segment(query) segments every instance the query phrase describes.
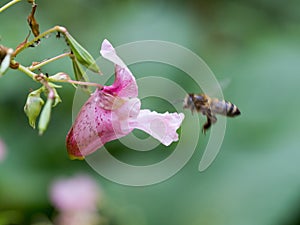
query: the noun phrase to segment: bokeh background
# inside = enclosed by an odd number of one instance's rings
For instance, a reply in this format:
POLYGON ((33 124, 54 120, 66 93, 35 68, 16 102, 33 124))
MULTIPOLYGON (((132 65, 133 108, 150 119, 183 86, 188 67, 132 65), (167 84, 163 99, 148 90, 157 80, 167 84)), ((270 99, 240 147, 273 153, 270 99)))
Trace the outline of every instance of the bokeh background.
MULTIPOLYGON (((300 29, 299 1, 273 1, 269 0, 233 1, 188 1, 89 0, 66 0, 62 1, 39 1, 36 15, 41 31, 57 25, 63 25, 96 58, 99 54, 100 44, 105 37, 116 46, 134 41, 154 39, 174 42, 190 49, 204 59, 219 80, 230 79, 230 85, 223 90, 225 98, 237 104, 242 112, 241 117, 228 120, 226 134, 220 153, 210 168, 201 174, 197 167, 208 137, 201 135, 199 144, 192 158, 182 170, 165 182, 145 187, 128 187, 111 182, 100 176, 83 161, 71 161, 66 154, 65 137, 72 123, 72 102, 75 89, 67 84, 59 91, 63 102, 53 110, 51 122, 45 134, 41 136, 29 126, 23 108, 29 90, 38 88, 37 84, 18 71, 10 71, 0 79, 0 137, 6 145, 6 157, 0 164, 0 224, 31 224, 52 219, 58 213, 51 203, 49 193, 53 181, 59 177, 69 177, 79 173, 91 176, 101 187, 103 197, 99 213, 104 219, 101 224, 132 225, 178 224, 233 225, 293 225, 300 224, 300 121, 299 117, 300 51, 299 37, 300 29)), ((25 20, 32 7, 25 0, 0 14, 0 44, 14 48, 25 39, 29 29, 25 20)), ((57 40, 53 34, 38 47, 28 49, 16 59, 26 65, 64 52, 67 47, 62 39, 57 40)), ((181 72, 157 65, 140 65, 130 67, 136 76, 163 75, 182 85, 190 92, 201 91, 191 82, 182 80, 181 72)), ((171 150, 162 146, 144 157, 131 152, 120 151, 120 143, 116 141, 107 145, 113 154, 123 160, 130 160, 135 157, 146 163, 169 156, 171 150)), ((72 64, 67 58, 44 67, 42 71, 51 74, 62 71, 72 74, 72 64)), ((145 106, 162 112, 171 107, 160 99, 144 99, 145 106)))

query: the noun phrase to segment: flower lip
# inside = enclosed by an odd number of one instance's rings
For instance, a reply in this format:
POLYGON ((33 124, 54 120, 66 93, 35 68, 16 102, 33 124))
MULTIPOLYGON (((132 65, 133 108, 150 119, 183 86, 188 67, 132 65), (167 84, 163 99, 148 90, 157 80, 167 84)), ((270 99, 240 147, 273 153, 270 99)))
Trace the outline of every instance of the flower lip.
POLYGON ((104 58, 112 62, 116 65, 117 65, 122 68, 127 68, 126 64, 122 61, 116 53, 115 49, 113 47, 110 42, 106 39, 104 39, 104 41, 102 43, 100 53, 104 58))

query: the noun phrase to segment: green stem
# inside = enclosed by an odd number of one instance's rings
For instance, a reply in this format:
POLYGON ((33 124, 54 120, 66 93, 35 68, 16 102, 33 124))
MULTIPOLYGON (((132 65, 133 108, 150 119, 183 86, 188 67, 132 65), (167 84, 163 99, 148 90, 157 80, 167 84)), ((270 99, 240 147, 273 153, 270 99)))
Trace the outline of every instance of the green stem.
MULTIPOLYGON (((102 85, 97 83, 87 82, 71 80, 56 80, 53 82, 65 83, 78 84, 76 85, 91 86, 97 87, 101 89, 104 87, 102 85)), ((29 69, 20 64, 18 68, 18 70, 24 73, 30 77, 34 80, 36 80, 37 74, 34 73, 29 69)))
POLYGON ((30 66, 29 69, 31 71, 33 71, 40 68, 45 65, 52 62, 67 56, 70 56, 71 54, 69 51, 68 53, 64 53, 55 57, 48 59, 34 66, 30 66))
POLYGON ((85 86, 92 86, 97 87, 101 89, 103 88, 103 86, 97 83, 88 82, 78 81, 73 80, 69 80, 66 82, 73 84, 75 84, 85 86))
POLYGON ((18 67, 18 70, 24 73, 30 77, 34 80, 35 80, 36 74, 31 71, 26 67, 25 67, 20 64, 18 67))
POLYGON ((40 39, 50 34, 51 33, 56 32, 60 32, 64 34, 67 32, 67 29, 63 27, 59 26, 54 26, 56 27, 51 28, 48 30, 40 34, 32 40, 28 42, 27 42, 19 48, 17 48, 13 54, 14 57, 28 47, 32 45, 40 39))
POLYGON ((16 3, 22 1, 20 0, 13 0, 11 1, 0 8, 0 14, 2 12, 16 3))

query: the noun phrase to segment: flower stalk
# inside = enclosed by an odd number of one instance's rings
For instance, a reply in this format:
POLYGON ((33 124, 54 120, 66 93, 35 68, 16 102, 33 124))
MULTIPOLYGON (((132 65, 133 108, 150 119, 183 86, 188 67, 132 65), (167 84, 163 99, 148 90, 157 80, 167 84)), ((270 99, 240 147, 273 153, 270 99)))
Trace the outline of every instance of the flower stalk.
POLYGON ((9 2, 0 8, 0 13, 7 9, 13 5, 21 1, 22 0, 13 0, 9 2))
POLYGON ((24 50, 29 47, 33 45, 41 39, 47 36, 52 33, 56 32, 60 32, 62 33, 66 32, 66 28, 59 26, 54 26, 54 27, 49 29, 46 31, 41 33, 30 41, 27 42, 27 41, 21 45, 17 47, 13 54, 14 58, 16 56, 24 50))
POLYGON ((65 53, 64 53, 49 59, 47 59, 37 64, 33 65, 32 65, 28 68, 31 72, 32 71, 39 69, 44 66, 57 60, 61 59, 65 57, 70 57, 71 53, 69 52, 65 53))

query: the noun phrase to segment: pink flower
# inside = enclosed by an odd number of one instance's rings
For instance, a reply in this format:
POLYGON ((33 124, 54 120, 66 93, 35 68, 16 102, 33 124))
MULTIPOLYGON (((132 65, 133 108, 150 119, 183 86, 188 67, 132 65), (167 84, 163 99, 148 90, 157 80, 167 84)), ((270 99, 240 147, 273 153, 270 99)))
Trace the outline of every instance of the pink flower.
POLYGON ((0 138, 0 161, 3 161, 5 158, 6 152, 6 148, 2 140, 0 138))
POLYGON ((55 218, 55 224, 60 225, 73 225, 100 224, 101 218, 99 214, 98 210, 101 194, 97 184, 94 180, 89 177, 85 175, 78 175, 68 179, 60 179, 55 181, 52 185, 50 192, 50 197, 54 207, 59 211, 55 218))
POLYGON ((101 216, 94 212, 95 213, 91 212, 77 211, 79 212, 64 212, 57 215, 54 221, 54 224, 57 225, 97 225, 102 224, 101 220, 101 216))
POLYGON ((61 179, 57 180, 52 184, 50 192, 50 197, 52 202, 56 209, 62 212, 76 212, 80 211, 85 212, 93 212, 97 210, 97 206, 100 199, 100 191, 96 182, 89 177, 85 175, 78 175, 74 177, 67 179, 61 179))
POLYGON ((110 86, 105 86, 101 89, 98 88, 91 96, 81 109, 74 123, 67 136, 66 141, 68 152, 71 158, 82 158, 92 153, 108 142, 125 136, 131 132, 136 128, 144 131, 160 141, 163 144, 167 146, 173 142, 178 140, 178 135, 176 131, 180 126, 184 118, 183 113, 167 113, 161 114, 154 111, 146 110, 141 110, 141 103, 138 97, 138 88, 134 77, 123 61, 119 58, 111 44, 106 40, 104 40, 100 52, 103 57, 111 61, 115 64, 115 82, 110 86))

